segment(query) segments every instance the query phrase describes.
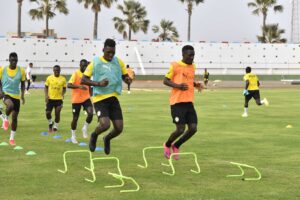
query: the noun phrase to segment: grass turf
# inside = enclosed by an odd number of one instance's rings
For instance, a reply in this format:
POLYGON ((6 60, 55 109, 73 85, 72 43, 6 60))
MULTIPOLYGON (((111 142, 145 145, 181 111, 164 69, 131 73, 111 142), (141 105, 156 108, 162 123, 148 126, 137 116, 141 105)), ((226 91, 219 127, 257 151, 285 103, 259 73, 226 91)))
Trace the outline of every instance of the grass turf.
MULTIPOLYGON (((113 161, 95 161, 97 179, 96 183, 89 183, 83 180, 92 176, 84 167, 90 165, 87 154, 71 155, 68 160, 69 170, 67 174, 60 174, 56 169, 63 169, 62 155, 64 151, 89 149, 64 142, 70 135, 71 108, 69 91, 64 103, 59 129, 62 139, 54 139, 50 136, 41 136, 40 132, 47 131, 47 122, 44 115, 45 104, 42 90, 31 90, 31 94, 26 97, 26 104, 21 109, 16 139, 16 143, 25 149, 18 151, 9 146, 0 146, 0 192, 1 198, 6 200, 15 199, 65 199, 96 199, 145 200, 149 199, 162 200, 180 200, 184 199, 193 200, 211 200, 226 199, 230 200, 282 199, 292 200, 300 199, 299 187, 300 183, 299 129, 299 89, 265 89, 261 91, 262 97, 267 96, 270 103, 269 107, 257 107, 252 99, 249 108, 249 118, 241 118, 243 110, 243 97, 240 90, 234 89, 208 91, 197 93, 195 103, 198 114, 199 125, 197 134, 181 147, 181 151, 191 151, 197 153, 201 170, 201 174, 194 174, 188 171, 194 167, 191 157, 181 157, 180 161, 175 162, 176 176, 170 177, 160 173, 169 169, 159 164, 165 160, 160 150, 154 150, 148 154, 149 168, 145 169, 138 168, 136 164, 142 164, 142 148, 149 146, 161 146, 174 128, 171 120, 168 102, 169 91, 159 90, 133 91, 131 95, 124 94, 120 98, 124 119, 124 130, 122 135, 112 141, 111 156, 119 157, 123 174, 132 177, 141 185, 141 191, 133 193, 119 193, 120 189, 104 189, 104 186, 118 184, 118 180, 111 177, 107 172, 118 172, 113 161), (229 161, 239 162, 256 166, 262 174, 262 179, 258 181, 243 181, 239 178, 225 178, 229 174, 239 174, 238 168, 230 165, 229 161), (29 149, 36 152, 37 156, 24 156, 29 149), (288 124, 293 125, 291 129, 286 128, 288 124)), ((79 142, 89 142, 82 138, 80 130, 86 117, 82 114, 79 120, 77 133, 79 142)), ((0 142, 8 141, 9 133, 0 131, 0 142)), ((135 186, 127 181, 123 189, 130 189, 135 186)), ((89 133, 96 126, 95 118, 89 128, 89 133)), ((103 147, 102 136, 98 137, 98 146, 103 147)), ((95 157, 105 156, 103 151, 94 153, 95 157)), ((256 175, 250 170, 245 170, 248 177, 256 175)))

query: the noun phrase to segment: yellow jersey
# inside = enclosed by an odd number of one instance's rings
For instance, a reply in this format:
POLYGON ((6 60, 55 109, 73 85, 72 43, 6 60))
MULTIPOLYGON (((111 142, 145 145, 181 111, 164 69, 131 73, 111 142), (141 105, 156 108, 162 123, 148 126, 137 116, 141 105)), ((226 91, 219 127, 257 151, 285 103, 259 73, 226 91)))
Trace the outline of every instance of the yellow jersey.
MULTIPOLYGON (((118 95, 115 91, 114 93, 108 94, 101 94, 94 96, 93 95, 92 101, 93 99, 93 103, 100 101, 104 99, 106 99, 114 96, 117 97, 118 95)), ((93 60, 87 67, 84 73, 85 76, 90 77, 93 75, 93 69, 94 65, 93 60)), ((119 63, 121 67, 122 75, 123 75, 127 74, 127 70, 125 65, 123 61, 122 60, 118 58, 119 63)), ((107 63, 110 61, 104 60, 106 59, 102 56, 101 55, 100 59, 102 62, 107 63)))
POLYGON ((48 93, 49 99, 54 100, 62 100, 63 98, 62 91, 63 93, 63 88, 66 88, 66 81, 65 77, 60 75, 59 77, 55 77, 54 75, 49 75, 46 80, 45 85, 48 86, 48 93))
MULTIPOLYGON (((17 68, 13 70, 8 67, 7 70, 7 72, 8 76, 12 77, 16 76, 17 72, 17 68)), ((23 67, 20 67, 21 73, 21 81, 25 81, 26 79, 26 75, 25 71, 23 67)), ((20 95, 6 94, 7 95, 11 96, 11 97, 16 99, 20 99, 20 95)), ((0 81, 2 78, 3 70, 4 66, 0 68, 0 81)))
POLYGON ((248 74, 244 75, 244 81, 248 81, 247 80, 249 81, 249 85, 247 89, 250 90, 259 90, 258 82, 259 80, 257 76, 255 74, 251 73, 246 73, 248 74))

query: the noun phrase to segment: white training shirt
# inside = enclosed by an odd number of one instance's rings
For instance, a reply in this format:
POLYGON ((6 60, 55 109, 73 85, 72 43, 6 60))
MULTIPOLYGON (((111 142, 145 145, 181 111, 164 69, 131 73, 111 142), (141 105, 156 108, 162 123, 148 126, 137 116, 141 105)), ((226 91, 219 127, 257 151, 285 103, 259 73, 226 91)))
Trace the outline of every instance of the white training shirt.
POLYGON ((28 66, 26 69, 26 79, 29 80, 31 79, 31 68, 28 66))

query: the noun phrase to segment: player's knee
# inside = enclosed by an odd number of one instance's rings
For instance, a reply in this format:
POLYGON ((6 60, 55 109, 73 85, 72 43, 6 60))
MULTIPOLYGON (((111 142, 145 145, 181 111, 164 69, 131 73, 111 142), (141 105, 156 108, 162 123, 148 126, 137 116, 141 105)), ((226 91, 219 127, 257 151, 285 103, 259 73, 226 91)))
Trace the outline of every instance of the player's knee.
POLYGON ((195 126, 193 126, 189 128, 189 131, 191 135, 194 135, 197 131, 197 127, 195 126))
POLYGON ((51 111, 46 111, 46 115, 47 117, 50 116, 51 118, 51 111))
POLYGON ((185 130, 185 127, 177 127, 177 129, 176 130, 178 134, 183 134, 185 130))
POLYGON ((7 109, 9 110, 13 110, 14 109, 14 105, 9 103, 8 105, 7 103, 7 109))
POLYGON ((121 134, 123 130, 123 126, 118 126, 114 127, 114 128, 117 134, 121 134))
POLYGON ((73 117, 73 121, 76 122, 78 121, 79 117, 80 116, 76 115, 74 116, 73 117))
POLYGON ((87 117, 92 118, 93 116, 93 110, 87 110, 87 117))
POLYGON ((102 131, 105 131, 109 129, 110 127, 110 123, 108 123, 104 122, 106 123, 102 123, 98 125, 101 130, 102 128, 102 131))

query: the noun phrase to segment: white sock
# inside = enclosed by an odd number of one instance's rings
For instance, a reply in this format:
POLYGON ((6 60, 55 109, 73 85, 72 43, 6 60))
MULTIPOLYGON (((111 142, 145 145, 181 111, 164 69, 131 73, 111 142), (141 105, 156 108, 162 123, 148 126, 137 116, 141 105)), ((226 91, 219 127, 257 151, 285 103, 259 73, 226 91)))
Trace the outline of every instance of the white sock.
POLYGON ((76 138, 76 130, 71 130, 72 137, 75 138, 76 138))
POLYGON ((1 114, 0 117, 2 120, 3 122, 5 119, 5 115, 3 114, 1 114))
POLYGON ((48 119, 48 123, 49 125, 53 123, 52 120, 53 119, 48 119))
POLYGON ((89 124, 90 123, 85 122, 83 128, 86 129, 88 128, 89 124))
POLYGON ((16 132, 15 131, 11 131, 10 136, 10 140, 14 140, 14 137, 16 132))
POLYGON ((244 107, 244 113, 248 113, 248 108, 244 107))
POLYGON ((58 128, 58 123, 54 122, 54 124, 53 128, 59 129, 58 128))

